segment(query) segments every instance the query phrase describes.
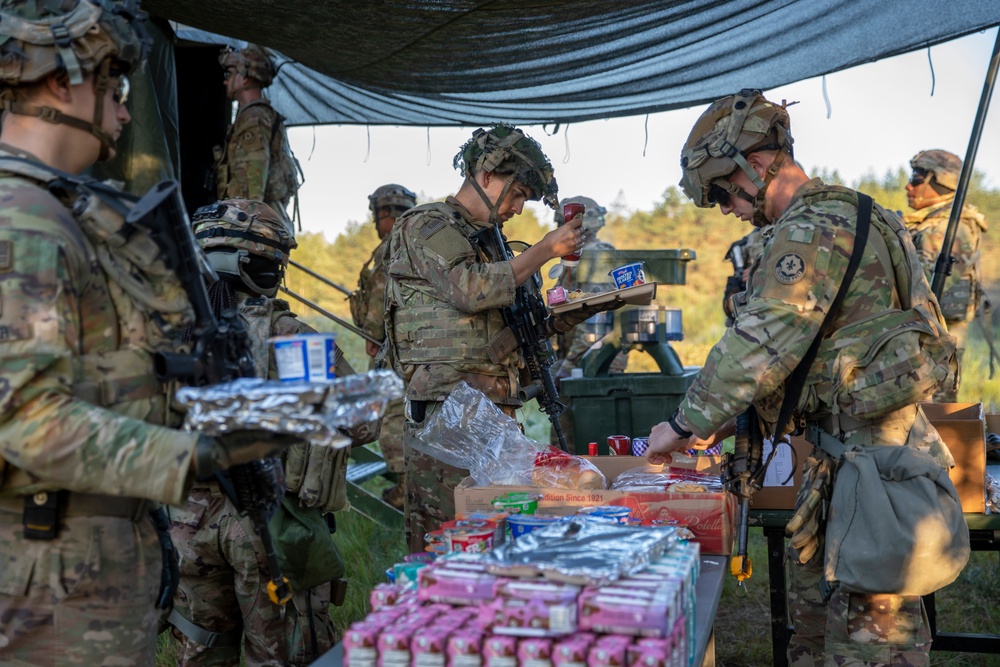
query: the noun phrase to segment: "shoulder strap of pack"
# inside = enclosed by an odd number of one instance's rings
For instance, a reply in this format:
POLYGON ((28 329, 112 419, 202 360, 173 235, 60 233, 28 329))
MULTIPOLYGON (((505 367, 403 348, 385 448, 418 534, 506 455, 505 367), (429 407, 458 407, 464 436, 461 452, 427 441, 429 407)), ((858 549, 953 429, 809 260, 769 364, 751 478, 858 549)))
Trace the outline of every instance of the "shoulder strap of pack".
POLYGON ((873 202, 870 196, 857 192, 857 206, 858 214, 854 247, 840 287, 810 347, 798 365, 793 371, 786 383, 785 393, 771 441, 777 443, 785 433, 793 411, 797 405, 809 371, 818 352, 819 347, 839 312, 849 287, 855 275, 868 239, 873 202))

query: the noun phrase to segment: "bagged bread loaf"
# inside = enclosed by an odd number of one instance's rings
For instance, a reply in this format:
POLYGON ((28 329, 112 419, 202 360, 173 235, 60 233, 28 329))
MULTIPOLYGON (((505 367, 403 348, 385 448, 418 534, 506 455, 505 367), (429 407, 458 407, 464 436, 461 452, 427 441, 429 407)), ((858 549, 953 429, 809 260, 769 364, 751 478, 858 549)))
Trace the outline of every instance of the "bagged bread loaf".
POLYGON ((532 472, 532 485, 539 487, 543 487, 586 490, 602 490, 607 488, 606 479, 599 469, 586 459, 563 452, 553 447, 549 447, 547 451, 537 454, 532 472))

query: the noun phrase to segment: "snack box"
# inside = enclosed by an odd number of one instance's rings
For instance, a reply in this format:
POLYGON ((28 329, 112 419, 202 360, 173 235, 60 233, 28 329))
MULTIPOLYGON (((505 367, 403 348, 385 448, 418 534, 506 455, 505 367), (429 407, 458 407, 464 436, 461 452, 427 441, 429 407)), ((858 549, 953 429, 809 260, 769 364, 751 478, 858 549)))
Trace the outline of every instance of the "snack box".
MULTIPOLYGON (((736 506, 735 497, 726 492, 690 493, 638 492, 603 490, 578 490, 542 487, 496 486, 476 487, 473 478, 467 477, 455 489, 456 512, 486 511, 492 508, 493 498, 508 492, 527 492, 541 494, 537 509, 546 514, 574 515, 581 507, 605 505, 629 506, 634 517, 645 520, 674 519, 690 528, 701 548, 701 553, 729 555, 732 551, 736 506)), ((608 456, 604 457, 582 457, 592 462, 605 476, 610 484, 621 473, 633 467, 646 465, 646 459, 632 456, 608 456)), ((721 461, 719 457, 698 456, 691 462, 679 462, 674 466, 717 473, 721 461)))

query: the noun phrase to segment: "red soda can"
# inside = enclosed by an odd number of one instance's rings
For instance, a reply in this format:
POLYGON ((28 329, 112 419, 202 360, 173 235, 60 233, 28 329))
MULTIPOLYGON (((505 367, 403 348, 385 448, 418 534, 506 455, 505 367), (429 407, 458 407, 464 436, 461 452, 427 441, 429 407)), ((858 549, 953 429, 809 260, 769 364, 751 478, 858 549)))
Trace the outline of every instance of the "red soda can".
POLYGON ((617 455, 624 456, 631 455, 631 448, 630 437, 623 435, 614 435, 606 437, 609 451, 609 455, 617 455))
MULTIPOLYGON (((563 212, 564 222, 568 222, 578 215, 583 215, 585 211, 585 205, 578 203, 566 203, 563 208, 563 212)), ((581 257, 581 253, 572 253, 562 257, 561 261, 563 265, 573 267, 579 264, 581 257)))

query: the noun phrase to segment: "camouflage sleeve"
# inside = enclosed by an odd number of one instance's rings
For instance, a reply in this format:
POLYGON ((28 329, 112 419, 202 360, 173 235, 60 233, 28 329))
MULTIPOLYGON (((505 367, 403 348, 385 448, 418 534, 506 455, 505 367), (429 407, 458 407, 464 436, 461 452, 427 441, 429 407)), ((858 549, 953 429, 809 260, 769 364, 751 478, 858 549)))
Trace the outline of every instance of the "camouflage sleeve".
POLYGON ((231 136, 229 150, 229 181, 226 191, 226 198, 242 198, 263 201, 268 180, 268 173, 270 165, 270 144, 273 125, 275 121, 274 112, 267 107, 256 105, 238 113, 231 136))
POLYGON ((0 295, 3 304, 0 322, 0 451, 8 463, 47 483, 72 491, 145 498, 174 504, 183 501, 189 468, 197 436, 131 418, 75 398, 71 392, 83 343, 81 331, 89 324, 81 319, 78 303, 92 271, 81 241, 47 231, 57 219, 64 228, 73 229, 76 224, 57 201, 40 198, 0 222, 0 247, 7 248, 11 260, 0 267, 0 295))
MULTIPOLYGON (((775 228, 771 241, 765 248, 757 269, 751 274, 746 305, 739 310, 736 320, 710 352, 704 365, 678 408, 682 420, 698 437, 708 437, 733 416, 742 413, 752 404, 780 405, 784 383, 808 350, 838 289, 846 269, 854 239, 854 222, 846 216, 857 216, 854 207, 842 202, 825 202, 822 210, 801 205, 786 214, 775 228)), ((876 259, 862 263, 841 312, 848 312, 854 308, 866 282, 865 265, 881 265, 876 259)), ((765 419, 774 420, 776 415, 764 414, 765 419)))
POLYGON ((369 335, 379 341, 385 341, 384 298, 387 281, 386 265, 384 264, 386 243, 379 247, 383 252, 376 252, 368 282, 365 296, 368 302, 364 321, 360 326, 369 335))
POLYGON ((414 289, 426 292, 465 313, 476 313, 513 305, 515 292, 514 274, 509 262, 485 263, 479 261, 469 240, 456 228, 446 222, 440 226, 442 218, 428 215, 409 218, 398 232, 399 245, 390 261, 388 272, 398 281, 408 281, 414 289))

